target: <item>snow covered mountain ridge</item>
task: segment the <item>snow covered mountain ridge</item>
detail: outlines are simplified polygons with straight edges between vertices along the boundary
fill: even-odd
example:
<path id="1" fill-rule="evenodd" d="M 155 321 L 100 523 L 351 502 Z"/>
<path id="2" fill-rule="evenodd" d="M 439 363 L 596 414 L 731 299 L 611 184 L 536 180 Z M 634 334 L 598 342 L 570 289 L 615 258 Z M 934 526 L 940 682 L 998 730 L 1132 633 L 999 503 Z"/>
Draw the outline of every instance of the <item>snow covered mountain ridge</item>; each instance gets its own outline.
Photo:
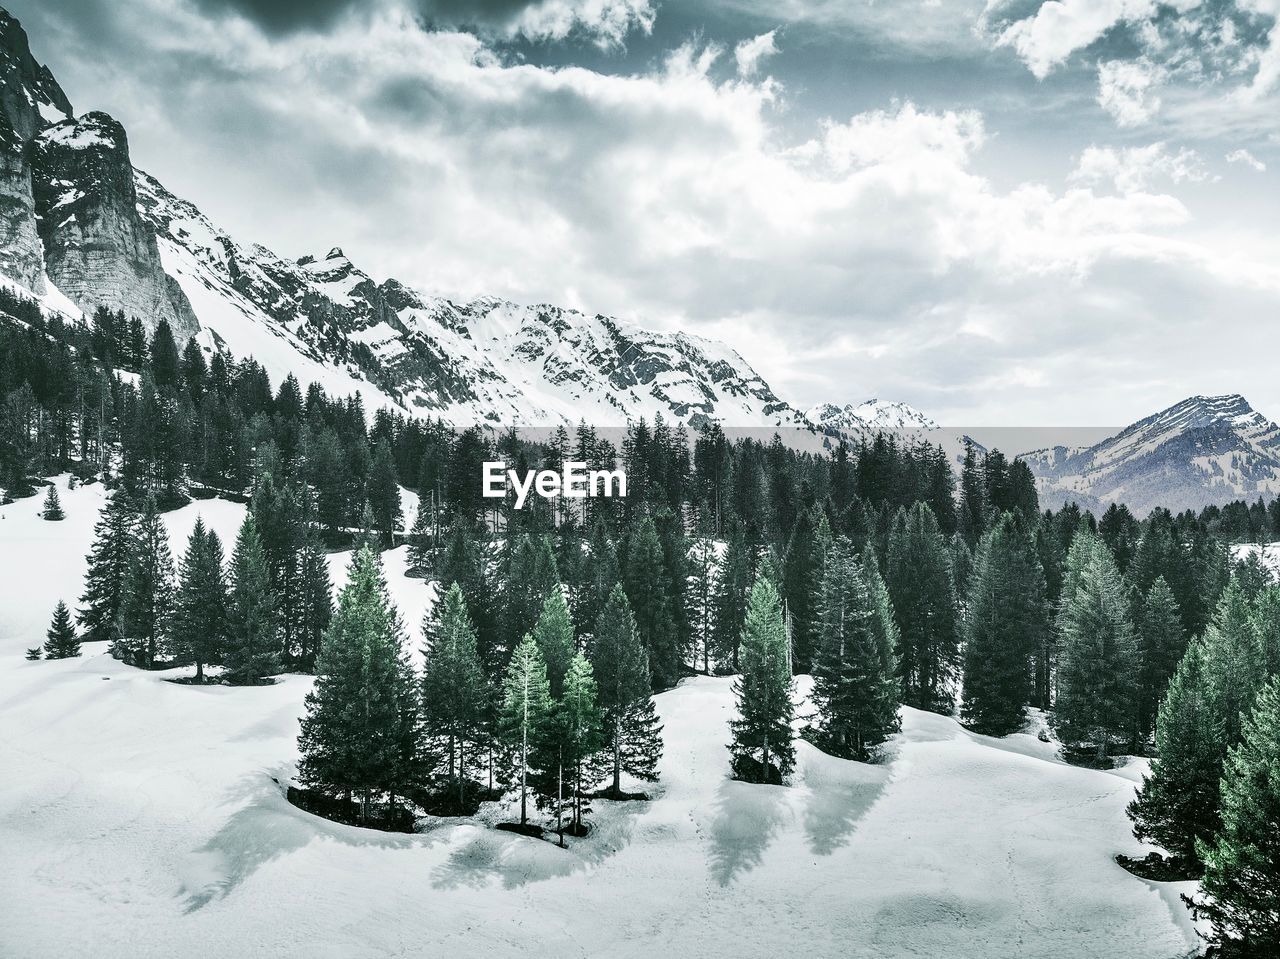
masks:
<path id="1" fill-rule="evenodd" d="M 848 404 L 842 407 L 829 403 L 818 404 L 805 412 L 805 417 L 822 431 L 835 434 L 855 434 L 863 432 L 887 431 L 898 432 L 931 431 L 939 429 L 938 423 L 907 403 L 886 401 L 874 398 L 856 405 Z"/>
<path id="2" fill-rule="evenodd" d="M 659 415 L 695 426 L 714 420 L 730 426 L 808 427 L 801 414 L 780 398 L 737 352 L 721 343 L 683 333 L 653 332 L 622 320 L 544 305 L 523 306 L 490 296 L 463 303 L 420 292 L 392 278 L 378 283 L 339 249 L 289 262 L 262 246 L 240 244 L 192 204 L 171 194 L 153 177 L 138 170 L 135 178 L 140 213 L 156 233 L 163 264 L 190 298 L 204 328 L 235 353 L 252 353 L 275 375 L 293 369 L 296 354 L 370 384 L 406 410 L 457 424 L 544 425 L 585 421 L 606 426 Z"/>
<path id="3" fill-rule="evenodd" d="M 1042 449 L 1022 454 L 1035 474 L 1045 506 L 1073 500 L 1097 510 L 1112 502 L 1123 502 L 1136 512 L 1144 513 L 1157 504 L 1174 509 L 1194 509 L 1239 498 L 1271 498 L 1280 492 L 1280 427 L 1252 408 L 1241 395 L 1231 394 L 1216 396 L 1194 396 L 1136 422 L 1108 439 L 1088 447 Z"/>

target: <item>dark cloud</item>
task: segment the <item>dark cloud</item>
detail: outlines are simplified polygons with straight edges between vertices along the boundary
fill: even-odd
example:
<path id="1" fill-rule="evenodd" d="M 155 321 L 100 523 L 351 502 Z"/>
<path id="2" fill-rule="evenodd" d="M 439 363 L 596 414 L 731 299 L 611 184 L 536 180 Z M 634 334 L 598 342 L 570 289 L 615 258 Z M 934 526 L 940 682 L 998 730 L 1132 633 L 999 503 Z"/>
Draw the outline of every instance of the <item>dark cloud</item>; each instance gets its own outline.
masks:
<path id="1" fill-rule="evenodd" d="M 237 14 L 255 23 L 266 33 L 277 35 L 306 30 L 323 29 L 330 26 L 344 14 L 369 5 L 361 0 L 196 0 L 198 6 L 210 14 Z"/>

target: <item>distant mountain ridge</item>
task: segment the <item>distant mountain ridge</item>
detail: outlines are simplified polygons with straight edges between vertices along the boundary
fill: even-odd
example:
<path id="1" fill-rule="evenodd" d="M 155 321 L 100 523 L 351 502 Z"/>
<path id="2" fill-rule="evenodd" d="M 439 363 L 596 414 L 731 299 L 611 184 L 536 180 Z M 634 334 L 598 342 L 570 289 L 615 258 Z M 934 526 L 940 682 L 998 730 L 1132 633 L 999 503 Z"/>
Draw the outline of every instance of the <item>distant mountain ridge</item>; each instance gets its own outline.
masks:
<path id="1" fill-rule="evenodd" d="M 1072 500 L 1096 510 L 1121 501 L 1142 514 L 1158 504 L 1174 509 L 1195 509 L 1240 498 L 1271 498 L 1280 492 L 1280 427 L 1252 408 L 1241 395 L 1231 394 L 1216 396 L 1193 396 L 1137 422 L 1104 441 L 1087 447 L 1042 449 L 1020 454 L 1035 474 L 1044 506 Z"/>

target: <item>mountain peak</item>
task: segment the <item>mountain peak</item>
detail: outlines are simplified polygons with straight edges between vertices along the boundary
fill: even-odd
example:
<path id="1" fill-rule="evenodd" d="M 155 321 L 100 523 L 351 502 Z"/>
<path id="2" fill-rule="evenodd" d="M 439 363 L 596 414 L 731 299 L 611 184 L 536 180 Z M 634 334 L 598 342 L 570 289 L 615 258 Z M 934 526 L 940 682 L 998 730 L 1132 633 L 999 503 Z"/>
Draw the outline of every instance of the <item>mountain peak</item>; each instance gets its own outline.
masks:
<path id="1" fill-rule="evenodd" d="M 821 403 L 805 412 L 805 417 L 824 432 L 851 433 L 874 431 L 928 431 L 938 429 L 938 424 L 918 410 L 906 403 L 887 401 L 874 398 L 855 404 L 847 404 L 843 407 L 828 403 Z"/>

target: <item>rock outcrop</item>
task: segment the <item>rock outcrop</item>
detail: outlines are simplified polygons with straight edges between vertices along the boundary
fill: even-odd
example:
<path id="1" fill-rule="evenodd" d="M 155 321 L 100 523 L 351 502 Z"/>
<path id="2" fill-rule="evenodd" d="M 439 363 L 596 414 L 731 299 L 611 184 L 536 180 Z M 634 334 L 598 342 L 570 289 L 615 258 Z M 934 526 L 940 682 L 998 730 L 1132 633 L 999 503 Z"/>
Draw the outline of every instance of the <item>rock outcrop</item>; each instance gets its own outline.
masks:
<path id="1" fill-rule="evenodd" d="M 56 286 L 88 315 L 101 305 L 140 318 L 149 331 L 163 319 L 168 321 L 179 343 L 198 331 L 198 322 L 186 296 L 163 269 L 153 228 L 140 216 L 126 134 L 122 126 L 106 113 L 90 112 L 77 119 L 64 120 L 43 129 L 33 141 L 36 209 L 48 276 Z"/>
<path id="2" fill-rule="evenodd" d="M 65 95 L 46 67 L 36 62 L 31 53 L 27 36 L 17 20 L 0 9 L 0 273 L 36 293 L 44 293 L 44 256 L 37 229 L 30 145 L 34 136 L 47 122 L 72 116 L 72 108 Z"/>

